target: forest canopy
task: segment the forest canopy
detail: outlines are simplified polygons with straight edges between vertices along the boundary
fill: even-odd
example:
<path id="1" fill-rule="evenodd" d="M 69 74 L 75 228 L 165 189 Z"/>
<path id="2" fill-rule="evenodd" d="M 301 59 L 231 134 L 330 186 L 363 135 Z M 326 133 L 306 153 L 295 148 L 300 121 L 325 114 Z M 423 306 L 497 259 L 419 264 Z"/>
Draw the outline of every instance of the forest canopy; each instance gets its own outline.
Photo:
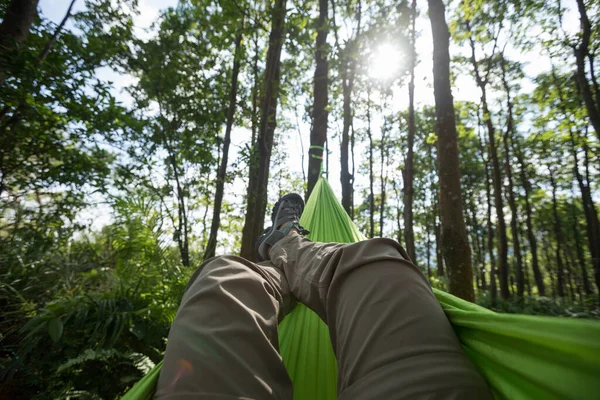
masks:
<path id="1" fill-rule="evenodd" d="M 349 216 L 367 238 L 388 237 L 398 240 L 434 287 L 497 311 L 598 319 L 600 284 L 600 70 L 600 2 L 596 0 L 449 0 L 283 0 L 261 1 L 233 0 L 0 0 L 0 369 L 0 397 L 15 399 L 69 398 L 116 399 L 162 359 L 167 335 L 188 279 L 203 260 L 222 254 L 236 254 L 255 261 L 255 241 L 270 219 L 270 209 L 281 195 L 294 191 L 308 198 L 319 177 L 327 177 Z"/>

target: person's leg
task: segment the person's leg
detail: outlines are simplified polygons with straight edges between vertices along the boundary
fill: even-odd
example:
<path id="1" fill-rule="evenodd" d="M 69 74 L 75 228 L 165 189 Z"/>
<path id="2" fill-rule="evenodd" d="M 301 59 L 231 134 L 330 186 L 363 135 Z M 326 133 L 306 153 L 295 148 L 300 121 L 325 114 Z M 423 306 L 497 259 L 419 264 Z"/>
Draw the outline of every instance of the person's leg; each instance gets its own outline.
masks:
<path id="1" fill-rule="evenodd" d="M 278 322 L 290 308 L 292 298 L 284 274 L 270 263 L 255 264 L 239 257 L 225 256 L 211 259 L 193 276 L 189 283 L 170 331 L 164 361 L 157 388 L 155 399 L 292 399 L 292 385 L 278 350 Z"/>
<path id="2" fill-rule="evenodd" d="M 339 368 L 338 391 L 341 399 L 460 399 L 469 398 L 492 399 L 490 389 L 463 352 L 457 337 L 422 273 L 409 261 L 406 253 L 398 243 L 390 239 L 375 239 L 353 244 L 335 244 L 313 243 L 293 231 L 270 248 L 270 257 L 275 265 L 284 269 L 292 292 L 298 299 L 316 312 L 328 325 Z"/>

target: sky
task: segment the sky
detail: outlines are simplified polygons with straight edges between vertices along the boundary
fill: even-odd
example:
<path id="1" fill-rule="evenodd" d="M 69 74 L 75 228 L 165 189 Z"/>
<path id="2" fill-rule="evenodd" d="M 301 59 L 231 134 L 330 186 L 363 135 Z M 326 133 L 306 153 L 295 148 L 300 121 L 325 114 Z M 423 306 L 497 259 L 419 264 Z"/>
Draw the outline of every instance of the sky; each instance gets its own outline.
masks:
<path id="1" fill-rule="evenodd" d="M 432 81 L 432 42 L 430 22 L 425 9 L 421 11 L 416 26 L 418 38 L 416 44 L 419 59 L 416 70 L 416 79 L 415 102 L 417 108 L 424 105 L 434 105 Z M 308 150 L 309 143 L 310 127 L 307 123 L 300 122 L 299 127 L 302 137 L 302 144 L 296 128 L 283 133 L 282 150 L 287 156 L 284 167 L 289 171 L 300 175 L 302 171 L 302 155 L 299 149 Z M 151 26 L 164 8 L 177 5 L 177 0 L 139 0 L 139 14 L 133 17 L 137 37 L 149 39 L 154 36 Z M 391 43 L 381 43 L 369 62 L 371 66 L 370 79 L 378 80 L 380 75 L 385 75 L 395 66 L 403 64 L 404 54 L 392 51 Z M 549 59 L 538 48 L 524 55 L 508 47 L 507 52 L 511 59 L 523 62 L 526 76 L 532 77 L 550 69 Z M 132 99 L 123 89 L 136 82 L 134 77 L 128 75 L 120 74 L 108 67 L 104 67 L 97 70 L 98 77 L 113 82 L 113 95 L 126 106 L 132 105 Z M 469 73 L 457 76 L 453 92 L 456 101 L 479 101 L 480 93 Z M 342 193 L 339 178 L 339 138 L 330 140 L 329 182 L 337 194 Z M 40 0 L 41 14 L 57 23 L 62 19 L 71 0 Z M 393 92 L 393 96 L 388 105 L 389 113 L 406 109 L 408 102 L 407 85 L 401 87 L 395 86 Z M 93 228 L 97 229 L 110 221 L 110 211 L 108 207 L 99 206 L 85 213 L 83 218 L 93 221 Z M 235 160 L 240 149 L 248 142 L 249 134 L 247 130 L 238 128 L 233 131 L 231 160 Z M 240 193 L 245 193 L 245 182 L 239 178 L 226 189 L 226 198 L 242 208 Z M 565 24 L 568 30 L 576 30 L 578 26 L 575 4 L 575 0 L 564 1 L 566 7 Z M 367 177 L 357 174 L 355 188 L 368 186 Z M 373 124 L 376 139 L 383 121 L 381 115 L 374 118 Z M 341 121 L 334 120 L 332 114 L 329 121 L 329 135 L 341 125 Z M 465 49 L 453 44 L 450 50 L 452 55 L 464 53 Z M 359 145 L 356 150 L 357 157 L 356 166 L 360 165 L 362 149 Z M 84 0 L 77 0 L 74 11 L 81 10 L 84 6 Z M 526 80 L 523 83 L 523 90 L 532 90 L 532 84 Z M 289 112 L 282 117 L 295 122 L 295 116 Z M 355 204 L 361 203 L 360 194 L 355 193 Z M 270 193 L 270 200 L 275 201 L 274 193 Z M 308 163 L 308 156 L 303 159 Z"/>

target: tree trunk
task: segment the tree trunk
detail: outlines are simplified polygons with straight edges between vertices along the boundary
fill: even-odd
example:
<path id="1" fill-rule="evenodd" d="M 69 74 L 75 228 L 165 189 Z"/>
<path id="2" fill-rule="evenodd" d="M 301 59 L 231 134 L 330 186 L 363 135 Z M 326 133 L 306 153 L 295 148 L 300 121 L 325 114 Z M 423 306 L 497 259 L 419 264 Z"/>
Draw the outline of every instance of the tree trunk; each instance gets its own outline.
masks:
<path id="1" fill-rule="evenodd" d="M 526 217 L 527 236 L 532 260 L 532 268 L 539 296 L 545 296 L 546 293 L 543 275 L 539 266 L 537 241 L 533 224 L 533 215 L 530 197 L 532 189 L 523 155 L 515 135 L 511 139 L 520 168 L 520 176 L 521 184 L 524 188 Z"/>
<path id="2" fill-rule="evenodd" d="M 581 241 L 581 233 L 580 233 L 578 220 L 575 208 L 575 205 L 571 205 L 571 218 L 573 233 L 573 237 L 575 241 L 575 249 L 580 270 L 581 270 L 581 277 L 583 289 L 586 295 L 590 295 L 594 293 L 589 279 L 587 268 Z M 575 194 L 573 189 L 573 198 L 575 198 Z"/>
<path id="3" fill-rule="evenodd" d="M 583 98 L 589 118 L 598 138 L 600 139 L 600 93 L 596 92 L 596 96 L 592 91 L 586 72 L 586 59 L 589 59 L 590 69 L 594 70 L 594 59 L 589 50 L 590 41 L 592 32 L 592 28 L 588 16 L 584 0 L 577 0 L 578 9 L 580 17 L 581 36 L 581 40 L 578 46 L 574 47 L 574 51 L 576 59 L 577 70 L 576 75 L 578 88 Z"/>
<path id="4" fill-rule="evenodd" d="M 267 55 L 263 96 L 261 108 L 261 120 L 256 145 L 253 151 L 257 156 L 257 162 L 250 163 L 246 213 L 244 227 L 242 233 L 241 257 L 251 260 L 256 260 L 254 246 L 263 229 L 267 196 L 270 161 L 273 143 L 274 132 L 276 127 L 277 108 L 280 79 L 280 58 L 285 35 L 284 30 L 285 26 L 286 0 L 276 0 L 272 10 L 272 24 Z"/>
<path id="5" fill-rule="evenodd" d="M 589 153 L 587 145 L 584 148 L 584 160 L 586 176 L 585 194 L 587 207 L 585 207 L 586 215 L 587 220 L 589 214 L 588 233 L 589 240 L 593 241 L 593 246 L 589 245 L 595 249 L 593 255 L 594 279 L 600 295 L 600 222 L 598 216 L 597 210 L 594 204 L 591 194 L 589 167 Z"/>
<path id="6" fill-rule="evenodd" d="M 38 14 L 37 12 L 38 0 L 12 0 L 9 5 L 0 25 L 0 85 L 4 84 L 9 66 L 17 51 L 22 47 L 29 34 L 32 25 Z"/>
<path id="7" fill-rule="evenodd" d="M 327 129 L 328 111 L 327 107 L 328 101 L 328 52 L 327 37 L 329 28 L 328 17 L 328 6 L 329 0 L 319 0 L 319 18 L 317 24 L 317 32 L 315 58 L 316 66 L 314 76 L 314 97 L 312 117 L 312 129 L 310 139 L 307 191 L 306 198 L 308 199 L 320 175 L 323 162 L 324 146 L 327 135 Z"/>
<path id="8" fill-rule="evenodd" d="M 342 63 L 342 74 L 341 72 L 343 91 L 343 125 L 340 154 L 341 169 L 342 205 L 349 216 L 354 219 L 353 196 L 354 192 L 353 184 L 354 179 L 349 170 L 349 136 L 350 128 L 352 124 L 353 116 L 351 107 L 352 93 L 354 85 L 356 65 L 356 54 L 358 40 L 360 36 L 361 26 L 362 6 L 360 0 L 358 3 L 358 13 L 357 17 L 358 23 L 357 33 L 355 38 L 350 40 L 345 50 L 344 59 Z"/>
<path id="9" fill-rule="evenodd" d="M 556 246 L 556 250 L 555 254 L 557 267 L 557 290 L 558 296 L 562 298 L 565 297 L 565 283 L 564 266 L 561 253 L 561 245 L 564 241 L 561 226 L 561 221 L 558 212 L 558 208 L 556 196 L 557 187 L 555 178 L 554 177 L 554 172 L 550 167 L 549 169 L 552 191 L 552 203 L 554 222 L 554 229 L 557 243 Z"/>
<path id="10" fill-rule="evenodd" d="M 487 246 L 490 262 L 490 297 L 493 305 L 496 301 L 497 295 L 496 266 L 496 262 L 494 254 L 494 232 L 492 220 L 492 201 L 489 168 L 489 161 L 485 156 L 486 153 L 484 145 L 484 140 L 478 134 L 479 142 L 479 147 L 482 161 L 485 167 L 485 178 L 487 215 L 486 222 L 487 242 Z M 478 127 L 482 126 L 480 115 L 478 108 Z"/>
<path id="11" fill-rule="evenodd" d="M 258 114 L 257 110 L 258 106 L 259 86 L 259 68 L 258 64 L 259 60 L 259 47 L 258 40 L 255 36 L 254 41 L 254 46 L 253 75 L 252 101 L 251 120 L 252 137 L 251 138 L 251 147 L 252 151 L 251 154 L 254 154 L 254 148 L 256 144 L 256 138 L 258 127 Z"/>
<path id="12" fill-rule="evenodd" d="M 383 238 L 384 224 L 385 211 L 386 193 L 386 178 L 384 174 L 386 159 L 385 132 L 386 126 L 382 131 L 382 136 L 380 146 L 381 167 L 380 172 L 380 188 L 381 192 L 380 197 L 380 206 L 379 215 L 380 219 L 379 224 L 379 236 Z"/>
<path id="13" fill-rule="evenodd" d="M 505 170 L 508 182 L 508 200 L 511 213 L 511 227 L 513 247 L 516 260 L 516 272 L 517 296 L 521 298 L 524 294 L 524 284 L 523 265 L 519 234 L 519 229 L 518 212 L 514 189 L 511 164 L 511 158 L 509 142 L 509 136 L 514 136 L 513 106 L 510 91 L 510 87 L 506 78 L 506 61 L 502 53 L 501 68 L 502 66 L 502 80 L 507 99 L 507 114 L 508 112 L 506 132 L 503 137 L 504 148 L 505 152 Z"/>
<path id="14" fill-rule="evenodd" d="M 433 62 L 434 90 L 436 114 L 436 124 L 438 139 L 438 169 L 440 185 L 440 203 L 442 227 L 442 240 L 443 252 L 447 267 L 450 293 L 469 301 L 474 301 L 475 297 L 472 282 L 472 274 L 471 251 L 468 240 L 465 226 L 460 178 L 459 155 L 457 139 L 456 120 L 450 81 L 449 31 L 445 18 L 445 8 L 443 0 L 428 0 L 430 18 L 433 36 Z"/>
<path id="15" fill-rule="evenodd" d="M 430 187 L 433 203 L 433 224 L 435 241 L 436 251 L 436 261 L 437 277 L 439 278 L 444 276 L 444 269 L 443 258 L 441 250 L 441 228 L 439 222 L 439 191 L 434 180 L 434 174 L 430 174 Z M 436 163 L 432 154 L 433 145 L 427 145 L 428 153 L 428 158 L 433 162 L 432 171 L 437 169 Z"/>
<path id="16" fill-rule="evenodd" d="M 594 267 L 596 270 L 596 265 L 600 263 L 600 252 L 599 245 L 600 236 L 594 230 L 594 213 L 597 221 L 597 216 L 590 189 L 585 183 L 582 175 L 579 170 L 579 162 L 577 154 L 577 150 L 573 131 L 571 130 L 570 134 L 571 148 L 574 160 L 574 166 L 573 170 L 579 187 L 586 220 L 586 227 L 588 239 L 588 246 Z M 578 257 L 581 265 L 584 290 L 589 296 L 593 291 L 589 279 L 583 257 L 580 253 L 581 249 L 578 243 L 577 246 Z M 579 232 L 575 215 L 574 217 L 574 232 L 576 241 L 580 242 Z"/>
<path id="17" fill-rule="evenodd" d="M 223 142 L 223 152 L 220 165 L 217 176 L 216 188 L 210 234 L 204 256 L 204 260 L 214 257 L 216 249 L 218 232 L 220 227 L 220 216 L 224 192 L 224 188 L 227 172 L 228 156 L 237 101 L 237 95 L 238 79 L 241 63 L 241 56 L 244 22 L 243 19 L 240 28 L 235 39 L 235 45 L 230 92 L 225 134 Z"/>
<path id="18" fill-rule="evenodd" d="M 490 158 L 492 163 L 492 178 L 494 189 L 494 194 L 497 222 L 498 246 L 498 254 L 499 258 L 498 267 L 498 274 L 500 285 L 501 296 L 506 299 L 510 297 L 508 265 L 508 246 L 505 221 L 504 216 L 502 190 L 502 179 L 499 160 L 495 140 L 495 132 L 488 106 L 486 89 L 487 83 L 480 74 L 478 62 L 475 55 L 475 43 L 471 33 L 469 38 L 471 49 L 471 60 L 474 70 L 476 82 L 481 91 L 481 101 L 484 121 L 488 131 L 488 142 Z M 467 27 L 470 33 L 469 21 L 467 21 Z"/>
<path id="19" fill-rule="evenodd" d="M 551 297 L 556 299 L 556 289 L 555 278 L 552 266 L 552 262 L 550 252 L 552 251 L 552 247 L 549 242 L 545 241 L 543 248 L 544 255 L 546 259 L 546 269 L 548 273 L 550 279 L 551 287 Z"/>
<path id="20" fill-rule="evenodd" d="M 411 11 L 412 17 L 411 36 L 410 79 L 408 87 L 409 95 L 408 126 L 407 155 L 405 164 L 404 183 L 404 239 L 407 252 L 413 263 L 416 263 L 413 222 L 413 199 L 414 195 L 413 180 L 414 148 L 415 128 L 415 114 L 414 103 L 416 51 L 415 47 L 416 37 L 416 0 L 413 0 Z"/>
<path id="21" fill-rule="evenodd" d="M 370 88 L 368 89 L 367 112 L 367 133 L 369 141 L 369 189 L 370 193 L 369 202 L 369 237 L 372 238 L 374 237 L 374 218 L 375 210 L 374 187 L 374 179 L 373 156 L 373 141 L 371 127 L 371 112 L 370 114 L 371 107 L 370 92 Z"/>

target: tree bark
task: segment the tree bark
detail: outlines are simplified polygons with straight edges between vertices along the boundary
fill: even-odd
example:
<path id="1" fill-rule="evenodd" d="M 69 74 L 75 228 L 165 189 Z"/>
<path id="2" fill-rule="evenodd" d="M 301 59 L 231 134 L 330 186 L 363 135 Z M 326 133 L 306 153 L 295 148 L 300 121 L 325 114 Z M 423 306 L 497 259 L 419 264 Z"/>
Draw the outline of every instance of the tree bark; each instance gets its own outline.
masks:
<path id="1" fill-rule="evenodd" d="M 564 239 L 561 227 L 562 224 L 559 216 L 556 196 L 557 186 L 554 176 L 554 172 L 552 168 L 549 169 L 552 191 L 552 204 L 554 223 L 554 229 L 557 243 L 556 244 L 556 250 L 555 255 L 557 266 L 557 292 L 559 297 L 565 297 L 565 277 L 564 266 L 561 253 L 561 244 L 564 243 Z"/>
<path id="2" fill-rule="evenodd" d="M 436 114 L 436 124 L 438 139 L 438 156 L 439 160 L 438 169 L 440 184 L 440 203 L 442 227 L 442 240 L 443 252 L 447 267 L 450 293 L 469 301 L 474 301 L 475 297 L 472 282 L 472 274 L 471 251 L 467 236 L 464 218 L 460 178 L 459 153 L 457 140 L 456 119 L 450 81 L 449 31 L 445 18 L 445 6 L 443 0 L 428 0 L 430 18 L 433 36 L 433 60 L 434 90 Z"/>
<path id="3" fill-rule="evenodd" d="M 276 124 L 278 97 L 280 81 L 280 60 L 285 34 L 286 0 L 276 0 L 271 12 L 272 18 L 272 24 L 267 55 L 263 96 L 261 108 L 261 118 L 256 145 L 252 151 L 256 155 L 257 162 L 251 162 L 249 170 L 249 181 L 247 197 L 247 204 L 244 228 L 242 232 L 242 242 L 240 255 L 249 260 L 256 260 L 254 246 L 263 229 L 267 197 L 270 161 Z"/>
<path id="4" fill-rule="evenodd" d="M 408 87 L 409 97 L 408 123 L 407 154 L 405 165 L 404 182 L 404 239 L 407 252 L 413 263 L 416 263 L 416 258 L 413 223 L 413 199 L 414 195 L 413 178 L 414 151 L 415 127 L 415 114 L 414 103 L 416 51 L 415 47 L 416 37 L 416 0 L 413 0 L 411 10 L 412 17 L 411 34 L 410 79 Z"/>
<path id="5" fill-rule="evenodd" d="M 256 144 L 256 139 L 258 128 L 258 114 L 257 110 L 258 106 L 259 86 L 259 68 L 258 64 L 259 60 L 259 47 L 258 40 L 255 36 L 254 41 L 254 52 L 253 69 L 252 67 L 253 75 L 252 102 L 251 119 L 251 127 L 252 133 L 251 140 L 251 144 L 250 148 L 253 150 Z"/>
<path id="6" fill-rule="evenodd" d="M 38 15 L 37 8 L 39 0 L 12 0 L 0 25 L 0 85 L 3 84 L 7 76 L 7 70 L 16 53 L 23 45 L 29 34 L 32 25 Z"/>
<path id="7" fill-rule="evenodd" d="M 478 134 L 480 152 L 482 161 L 485 167 L 485 178 L 487 214 L 486 217 L 487 246 L 490 262 L 490 297 L 493 304 L 496 302 L 497 294 L 496 267 L 496 262 L 494 254 L 494 229 L 492 221 L 492 201 L 489 168 L 489 161 L 485 156 L 486 153 L 483 139 Z M 479 109 L 478 110 L 478 127 L 482 126 Z"/>
<path id="8" fill-rule="evenodd" d="M 505 221 L 504 216 L 502 190 L 502 179 L 499 160 L 495 140 L 495 130 L 492 122 L 487 100 L 487 80 L 482 77 L 479 71 L 479 65 L 475 53 L 475 43 L 471 33 L 469 21 L 465 21 L 469 32 L 469 39 L 471 50 L 471 60 L 474 71 L 477 84 L 481 91 L 481 99 L 484 121 L 488 131 L 488 142 L 490 158 L 492 163 L 492 178 L 494 189 L 494 196 L 497 220 L 498 252 L 499 259 L 498 266 L 498 274 L 501 296 L 506 299 L 510 297 L 508 265 L 508 246 Z"/>
<path id="9" fill-rule="evenodd" d="M 310 139 L 307 191 L 306 198 L 308 199 L 320 175 L 323 163 L 324 146 L 327 135 L 327 130 L 328 112 L 327 108 L 328 100 L 328 57 L 329 49 L 327 43 L 327 37 L 329 28 L 328 17 L 328 6 L 329 0 L 319 0 L 319 16 L 317 24 L 317 32 L 315 56 L 315 60 L 316 66 L 314 76 L 314 98 L 312 116 L 312 129 Z"/>
<path id="10" fill-rule="evenodd" d="M 600 293 L 600 278 L 600 225 L 596 208 L 592 196 L 592 192 L 588 182 L 586 183 L 579 169 L 579 164 L 575 142 L 574 134 L 571 130 L 571 142 L 572 152 L 574 159 L 574 173 L 579 187 L 586 220 L 586 231 L 588 238 L 588 246 L 593 264 L 596 284 Z M 587 275 L 587 270 L 583 270 L 584 287 L 587 295 L 591 293 L 591 289 Z"/>
<path id="11" fill-rule="evenodd" d="M 380 188 L 381 192 L 380 197 L 380 203 L 379 218 L 380 216 L 379 225 L 379 236 L 383 237 L 385 213 L 386 191 L 386 178 L 384 174 L 386 160 L 385 129 L 387 128 L 382 129 L 382 136 L 380 144 L 380 156 L 381 160 L 380 179 Z"/>
<path id="12" fill-rule="evenodd" d="M 357 17 L 358 23 L 358 27 L 356 37 L 349 42 L 344 52 L 344 59 L 342 63 L 342 74 L 341 72 L 343 91 L 343 125 L 340 154 L 341 170 L 340 176 L 342 189 L 342 205 L 350 217 L 354 218 L 353 196 L 354 190 L 353 185 L 354 179 L 349 170 L 349 143 L 350 139 L 349 134 L 352 123 L 353 117 L 351 106 L 352 97 L 352 93 L 354 85 L 356 65 L 356 51 L 361 29 L 362 5 L 359 0 Z"/>
<path id="13" fill-rule="evenodd" d="M 237 100 L 238 77 L 240 70 L 242 53 L 241 55 L 244 24 L 243 19 L 240 28 L 236 36 L 235 41 L 234 59 L 233 63 L 229 101 L 227 113 L 226 128 L 223 143 L 223 152 L 220 165 L 217 176 L 216 188 L 210 233 L 206 249 L 204 255 L 204 260 L 214 257 L 216 249 L 218 232 L 220 227 L 220 216 L 224 192 L 224 187 L 227 173 L 228 157 L 229 149 L 231 141 L 231 134 L 234 122 Z"/>
<path id="14" fill-rule="evenodd" d="M 512 235 L 513 249 L 516 260 L 516 271 L 517 297 L 523 297 L 525 288 L 524 283 L 523 265 L 520 241 L 519 232 L 518 210 L 514 190 L 511 162 L 511 158 L 509 142 L 509 136 L 514 136 L 513 106 L 511 96 L 510 87 L 507 80 L 506 73 L 506 61 L 502 53 L 501 67 L 502 71 L 502 80 L 507 99 L 507 127 L 503 137 L 503 141 L 505 153 L 505 171 L 508 183 L 508 197 L 509 207 L 511 211 L 511 223 L 510 221 Z"/>
<path id="15" fill-rule="evenodd" d="M 524 190 L 524 194 L 526 217 L 527 236 L 532 260 L 532 268 L 539 296 L 545 296 L 546 293 L 543 275 L 539 266 L 539 261 L 537 243 L 533 222 L 533 215 L 530 197 L 532 190 L 530 179 L 527 172 L 528 167 L 525 162 L 520 146 L 515 136 L 512 136 L 511 140 L 520 168 L 520 180 Z"/>
<path id="16" fill-rule="evenodd" d="M 600 93 L 596 92 L 596 97 L 593 93 L 588 80 L 586 72 L 586 59 L 590 60 L 590 68 L 594 69 L 594 59 L 592 54 L 590 54 L 589 48 L 592 31 L 590 21 L 588 17 L 584 0 L 577 0 L 578 9 L 580 17 L 581 36 L 581 40 L 578 46 L 573 46 L 576 60 L 577 71 L 576 76 L 579 90 L 584 100 L 585 105 L 589 118 L 598 138 L 600 139 Z"/>
<path id="17" fill-rule="evenodd" d="M 575 206 L 571 204 L 571 218 L 573 233 L 573 237 L 575 241 L 575 249 L 579 266 L 581 273 L 582 285 L 586 295 L 591 295 L 593 291 L 589 278 L 583 250 L 581 240 L 581 234 L 579 230 L 578 218 L 576 213 Z M 573 189 L 572 195 L 575 199 L 575 194 Z"/>
<path id="18" fill-rule="evenodd" d="M 373 158 L 373 140 L 371 128 L 371 111 L 370 88 L 368 89 L 367 110 L 367 134 L 369 141 L 369 189 L 370 193 L 369 202 L 369 237 L 372 238 L 374 237 L 374 218 L 375 210 L 374 187 L 374 181 Z"/>

